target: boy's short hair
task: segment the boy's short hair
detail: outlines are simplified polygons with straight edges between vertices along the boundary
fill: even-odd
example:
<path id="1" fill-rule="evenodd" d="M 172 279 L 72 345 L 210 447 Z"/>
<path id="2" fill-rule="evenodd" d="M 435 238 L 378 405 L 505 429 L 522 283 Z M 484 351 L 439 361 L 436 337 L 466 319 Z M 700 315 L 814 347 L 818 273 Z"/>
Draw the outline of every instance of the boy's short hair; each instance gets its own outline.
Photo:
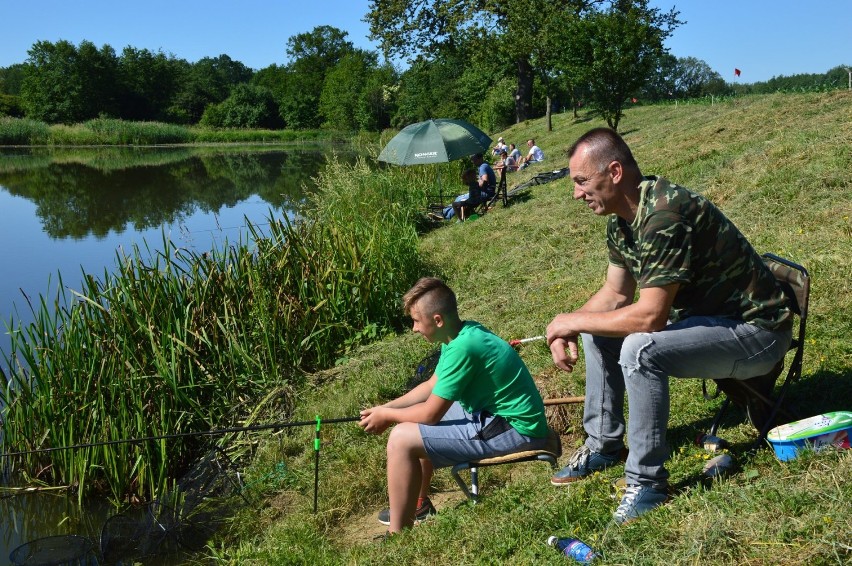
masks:
<path id="1" fill-rule="evenodd" d="M 454 291 L 440 279 L 433 277 L 423 277 L 402 297 L 404 311 L 407 315 L 415 305 L 422 302 L 420 309 L 421 314 L 428 316 L 438 313 L 445 315 L 458 315 L 457 306 L 457 301 Z"/>

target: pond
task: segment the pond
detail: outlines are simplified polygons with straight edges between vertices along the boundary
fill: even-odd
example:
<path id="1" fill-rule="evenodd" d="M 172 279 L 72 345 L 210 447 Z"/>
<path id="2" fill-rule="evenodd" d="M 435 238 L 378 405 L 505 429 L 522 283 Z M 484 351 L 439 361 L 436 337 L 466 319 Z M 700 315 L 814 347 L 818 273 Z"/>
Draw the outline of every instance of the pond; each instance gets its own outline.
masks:
<path id="1" fill-rule="evenodd" d="M 0 148 L 0 258 L 3 275 L 0 279 L 0 352 L 9 354 L 12 334 L 32 320 L 31 306 L 37 308 L 42 296 L 51 304 L 59 286 L 80 290 L 83 272 L 99 277 L 113 270 L 118 256 L 139 245 L 145 257 L 162 248 L 164 235 L 178 246 L 200 252 L 248 238 L 247 221 L 262 230 L 271 218 L 292 214 L 313 186 L 313 180 L 332 149 L 232 148 L 131 148 L 23 149 Z M 0 563 L 19 545 L 43 537 L 72 533 L 94 538 L 109 509 L 79 509 L 74 498 L 55 494 L 16 495 L 14 491 L 0 490 Z M 339 159 L 353 161 L 356 157 L 350 151 L 335 151 Z"/>

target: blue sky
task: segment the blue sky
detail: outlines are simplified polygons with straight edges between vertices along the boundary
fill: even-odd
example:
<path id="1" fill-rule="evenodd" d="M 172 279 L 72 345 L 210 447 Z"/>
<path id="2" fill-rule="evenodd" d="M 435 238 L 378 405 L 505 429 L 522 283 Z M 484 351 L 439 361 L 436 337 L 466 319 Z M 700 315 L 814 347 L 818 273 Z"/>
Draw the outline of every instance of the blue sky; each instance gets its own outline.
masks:
<path id="1" fill-rule="evenodd" d="M 374 49 L 378 46 L 368 41 L 368 27 L 362 20 L 368 10 L 369 0 L 313 0 L 299 2 L 276 0 L 185 0 L 130 2 L 119 0 L 32 0 L 26 1 L 0 0 L 0 68 L 27 60 L 27 50 L 38 40 L 92 41 L 99 47 L 107 43 L 119 52 L 124 46 L 160 50 L 191 61 L 224 53 L 254 69 L 286 63 L 286 39 L 320 25 L 330 25 L 349 32 L 348 39 L 360 47 Z M 774 76 L 802 73 L 822 73 L 839 64 L 852 65 L 852 0 L 684 0 L 678 1 L 652 0 L 652 4 L 665 10 L 675 5 L 687 23 L 677 29 L 667 44 L 674 56 L 700 58 L 729 82 L 751 82 L 767 80 Z M 734 77 L 734 67 L 742 70 L 740 78 Z"/>

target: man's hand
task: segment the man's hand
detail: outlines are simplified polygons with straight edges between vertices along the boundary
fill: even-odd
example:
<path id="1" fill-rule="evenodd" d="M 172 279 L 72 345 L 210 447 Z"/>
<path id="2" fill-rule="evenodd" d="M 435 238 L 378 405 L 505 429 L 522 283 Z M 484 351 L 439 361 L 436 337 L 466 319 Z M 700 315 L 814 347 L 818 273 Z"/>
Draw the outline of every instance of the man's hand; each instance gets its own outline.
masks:
<path id="1" fill-rule="evenodd" d="M 571 313 L 564 313 L 556 316 L 546 329 L 546 336 L 548 344 L 551 350 L 553 360 L 556 366 L 565 371 L 571 372 L 578 359 L 578 331 L 574 329 L 572 322 L 574 318 Z"/>
<path id="2" fill-rule="evenodd" d="M 363 410 L 360 413 L 361 419 L 358 423 L 366 432 L 377 435 L 383 433 L 393 422 L 386 418 L 384 414 L 386 407 L 379 406 Z"/>
<path id="3" fill-rule="evenodd" d="M 572 372 L 578 360 L 578 345 L 577 336 L 569 338 L 555 338 L 550 344 L 550 349 L 552 354 L 552 358 L 556 366 L 567 372 Z"/>

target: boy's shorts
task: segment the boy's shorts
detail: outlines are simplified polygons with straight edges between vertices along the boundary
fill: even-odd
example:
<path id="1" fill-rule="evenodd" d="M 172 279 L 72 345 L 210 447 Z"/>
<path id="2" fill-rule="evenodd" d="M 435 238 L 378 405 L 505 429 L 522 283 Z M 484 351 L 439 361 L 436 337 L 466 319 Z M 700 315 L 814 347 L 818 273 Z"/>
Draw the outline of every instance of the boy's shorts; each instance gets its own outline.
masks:
<path id="1" fill-rule="evenodd" d="M 459 463 L 499 456 L 523 450 L 539 449 L 546 445 L 547 439 L 531 437 L 520 434 L 504 419 L 486 412 L 481 412 L 472 414 L 465 411 L 458 402 L 454 402 L 438 424 L 432 425 L 418 424 L 425 450 L 435 468 L 449 467 Z"/>

